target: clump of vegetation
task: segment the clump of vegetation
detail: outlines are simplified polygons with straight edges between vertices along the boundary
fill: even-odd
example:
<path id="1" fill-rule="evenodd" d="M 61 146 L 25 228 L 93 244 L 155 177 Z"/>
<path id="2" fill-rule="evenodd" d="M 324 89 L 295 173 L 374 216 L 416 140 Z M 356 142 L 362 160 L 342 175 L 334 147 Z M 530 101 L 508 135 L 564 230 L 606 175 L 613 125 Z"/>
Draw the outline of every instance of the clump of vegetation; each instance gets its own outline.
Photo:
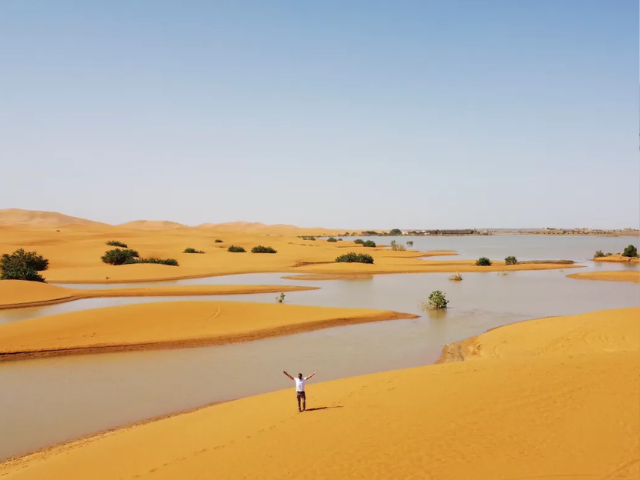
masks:
<path id="1" fill-rule="evenodd" d="M 365 247 L 376 247 L 376 243 L 375 242 L 371 240 L 366 240 L 368 241 L 365 241 L 361 244 Z"/>
<path id="2" fill-rule="evenodd" d="M 398 243 L 394 240 L 392 240 L 390 244 L 391 248 L 391 250 L 396 251 L 406 251 L 406 247 L 403 245 Z"/>
<path id="3" fill-rule="evenodd" d="M 132 261 L 140 256 L 137 251 L 130 249 L 120 249 L 118 248 L 107 251 L 101 258 L 102 262 L 112 265 L 121 265 L 131 263 L 135 263 Z"/>
<path id="4" fill-rule="evenodd" d="M 237 253 L 243 253 L 247 251 L 242 247 L 233 245 L 232 245 L 227 249 L 228 252 Z"/>
<path id="5" fill-rule="evenodd" d="M 339 241 L 334 237 L 329 237 L 327 240 L 327 242 L 329 242 L 333 243 Z"/>
<path id="6" fill-rule="evenodd" d="M 605 256 L 605 255 L 601 250 L 597 250 L 599 251 L 596 251 L 593 258 L 600 258 Z"/>
<path id="7" fill-rule="evenodd" d="M 423 309 L 433 310 L 437 310 L 446 309 L 449 302 L 446 298 L 445 294 L 441 291 L 437 290 L 431 293 L 427 301 L 422 303 L 421 305 Z"/>
<path id="8" fill-rule="evenodd" d="M 491 266 L 492 264 L 492 262 L 486 257 L 481 257 L 476 261 L 476 265 L 479 266 Z"/>
<path id="9" fill-rule="evenodd" d="M 413 241 L 408 241 L 406 242 L 408 246 L 412 247 L 414 243 Z"/>
<path id="10" fill-rule="evenodd" d="M 606 253 L 605 256 L 611 256 L 614 254 L 610 252 L 608 253 Z"/>
<path id="11" fill-rule="evenodd" d="M 353 252 L 349 252 L 349 253 L 338 256 L 335 261 L 338 262 L 357 263 L 374 264 L 373 256 L 366 254 L 361 254 Z"/>
<path id="12" fill-rule="evenodd" d="M 355 245 L 356 244 L 360 244 L 360 245 L 364 244 L 364 240 L 360 239 L 358 239 L 354 240 Z"/>
<path id="13" fill-rule="evenodd" d="M 253 253 L 268 253 L 273 254 L 277 253 L 277 251 L 268 245 L 267 247 L 260 245 L 253 247 L 251 251 Z"/>
<path id="14" fill-rule="evenodd" d="M 314 241 L 317 239 L 313 236 L 302 236 L 301 238 L 304 240 Z"/>
<path id="15" fill-rule="evenodd" d="M 448 278 L 451 280 L 454 281 L 462 281 L 463 279 L 460 273 L 456 273 Z"/>
<path id="16" fill-rule="evenodd" d="M 504 276 L 508 275 L 508 271 L 504 270 L 505 271 L 498 272 L 498 275 L 503 276 Z"/>
<path id="17" fill-rule="evenodd" d="M 187 247 L 183 252 L 183 253 L 198 254 L 203 254 L 206 252 L 199 250 L 198 250 L 192 247 Z"/>
<path id="18" fill-rule="evenodd" d="M 4 254 L 0 260 L 0 280 L 23 280 L 30 281 L 45 282 L 45 279 L 37 272 L 46 270 L 50 262 L 36 252 L 27 252 L 23 249 L 19 249 L 11 254 Z"/>
<path id="19" fill-rule="evenodd" d="M 223 243 L 223 240 L 221 239 L 215 239 L 215 241 L 213 242 L 218 243 Z"/>
<path id="20" fill-rule="evenodd" d="M 114 240 L 112 240 L 106 242 L 106 245 L 111 246 L 119 247 L 124 248 L 128 248 L 128 245 L 122 242 Z"/>
<path id="21" fill-rule="evenodd" d="M 281 304 L 284 303 L 285 295 L 286 294 L 282 293 L 280 295 L 276 297 L 276 301 Z"/>
<path id="22" fill-rule="evenodd" d="M 178 260 L 170 258 L 166 259 L 161 259 L 152 257 L 150 258 L 133 258 L 125 263 L 128 264 L 159 264 L 171 266 L 179 266 Z"/>
<path id="23" fill-rule="evenodd" d="M 392 236 L 397 236 L 402 235 L 402 231 L 399 229 L 395 228 L 391 230 L 390 230 L 389 234 Z"/>
<path id="24" fill-rule="evenodd" d="M 628 245 L 630 246 L 625 247 L 624 252 L 623 250 L 622 256 L 626 257 L 630 257 L 633 258 L 638 257 L 638 253 L 637 248 L 633 245 Z"/>
<path id="25" fill-rule="evenodd" d="M 506 266 L 507 265 L 516 265 L 517 263 L 517 258 L 514 256 L 507 256 L 505 259 Z"/>

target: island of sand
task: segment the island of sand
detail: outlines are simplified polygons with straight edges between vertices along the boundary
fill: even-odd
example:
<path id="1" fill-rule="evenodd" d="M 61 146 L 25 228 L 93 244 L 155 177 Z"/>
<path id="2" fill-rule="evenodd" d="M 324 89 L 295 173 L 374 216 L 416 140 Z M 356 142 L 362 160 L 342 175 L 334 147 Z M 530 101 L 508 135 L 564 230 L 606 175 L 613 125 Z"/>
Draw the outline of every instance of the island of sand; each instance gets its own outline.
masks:
<path id="1" fill-rule="evenodd" d="M 41 357 L 122 351 L 218 345 L 248 341 L 358 323 L 418 317 L 412 314 L 366 309 L 351 309 L 262 303 L 190 301 L 186 302 L 166 302 L 135 304 L 65 313 L 4 324 L 0 326 L 0 361 L 5 361 Z"/>
<path id="2" fill-rule="evenodd" d="M 586 280 L 613 281 L 616 282 L 623 282 L 640 283 L 640 272 L 636 270 L 631 271 L 609 271 L 587 272 L 583 272 L 567 275 L 570 278 Z"/>
<path id="3" fill-rule="evenodd" d="M 121 429 L 41 451 L 0 465 L 0 477 L 9 480 L 70 480 L 130 478 L 165 480 L 180 478 L 198 479 L 221 478 L 254 478 L 280 480 L 301 478 L 297 459 L 304 459 L 304 479 L 346 478 L 505 479 L 539 478 L 556 479 L 637 479 L 639 475 L 639 416 L 638 307 L 537 320 L 503 327 L 447 348 L 442 364 L 308 385 L 308 411 L 298 414 L 291 389 L 238 400 L 167 418 Z M 290 387 L 283 375 L 283 387 Z"/>

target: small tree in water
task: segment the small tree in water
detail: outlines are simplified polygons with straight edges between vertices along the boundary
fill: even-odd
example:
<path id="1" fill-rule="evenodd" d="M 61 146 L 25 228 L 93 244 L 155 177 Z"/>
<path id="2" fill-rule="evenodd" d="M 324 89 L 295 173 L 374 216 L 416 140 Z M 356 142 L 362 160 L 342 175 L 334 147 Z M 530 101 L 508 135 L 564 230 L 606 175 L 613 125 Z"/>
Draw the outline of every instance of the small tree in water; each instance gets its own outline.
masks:
<path id="1" fill-rule="evenodd" d="M 281 304 L 284 303 L 285 295 L 286 294 L 282 293 L 280 295 L 276 297 L 276 301 Z"/>
<path id="2" fill-rule="evenodd" d="M 437 290 L 431 293 L 429 297 L 427 302 L 423 302 L 422 305 L 423 309 L 434 310 L 446 309 L 449 302 L 446 298 L 445 294 L 441 291 Z"/>

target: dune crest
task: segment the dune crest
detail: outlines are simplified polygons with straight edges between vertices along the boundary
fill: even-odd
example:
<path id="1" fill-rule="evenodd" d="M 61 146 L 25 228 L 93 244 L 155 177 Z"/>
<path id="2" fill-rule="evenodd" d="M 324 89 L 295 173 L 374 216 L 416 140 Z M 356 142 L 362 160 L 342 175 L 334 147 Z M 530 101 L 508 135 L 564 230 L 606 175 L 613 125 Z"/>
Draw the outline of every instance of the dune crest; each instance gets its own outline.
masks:
<path id="1" fill-rule="evenodd" d="M 87 226 L 96 225 L 107 225 L 107 224 L 99 222 L 49 211 L 40 211 L 20 209 L 0 209 L 0 225 L 18 225 L 45 226 L 54 227 L 68 225 L 83 225 Z"/>

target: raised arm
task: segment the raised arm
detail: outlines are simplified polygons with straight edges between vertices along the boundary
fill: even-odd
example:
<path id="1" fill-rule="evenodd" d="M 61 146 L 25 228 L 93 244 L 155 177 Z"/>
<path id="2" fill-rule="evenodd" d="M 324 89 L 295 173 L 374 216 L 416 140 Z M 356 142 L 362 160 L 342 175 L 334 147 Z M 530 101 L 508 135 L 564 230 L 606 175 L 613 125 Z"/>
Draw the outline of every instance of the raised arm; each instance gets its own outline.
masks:
<path id="1" fill-rule="evenodd" d="M 294 378 L 285 371 L 283 371 L 284 374 L 292 380 L 294 380 Z"/>
<path id="2" fill-rule="evenodd" d="M 305 378 L 305 380 L 307 380 L 314 376 L 314 374 L 315 376 L 317 372 L 314 371 L 313 373 Z"/>

